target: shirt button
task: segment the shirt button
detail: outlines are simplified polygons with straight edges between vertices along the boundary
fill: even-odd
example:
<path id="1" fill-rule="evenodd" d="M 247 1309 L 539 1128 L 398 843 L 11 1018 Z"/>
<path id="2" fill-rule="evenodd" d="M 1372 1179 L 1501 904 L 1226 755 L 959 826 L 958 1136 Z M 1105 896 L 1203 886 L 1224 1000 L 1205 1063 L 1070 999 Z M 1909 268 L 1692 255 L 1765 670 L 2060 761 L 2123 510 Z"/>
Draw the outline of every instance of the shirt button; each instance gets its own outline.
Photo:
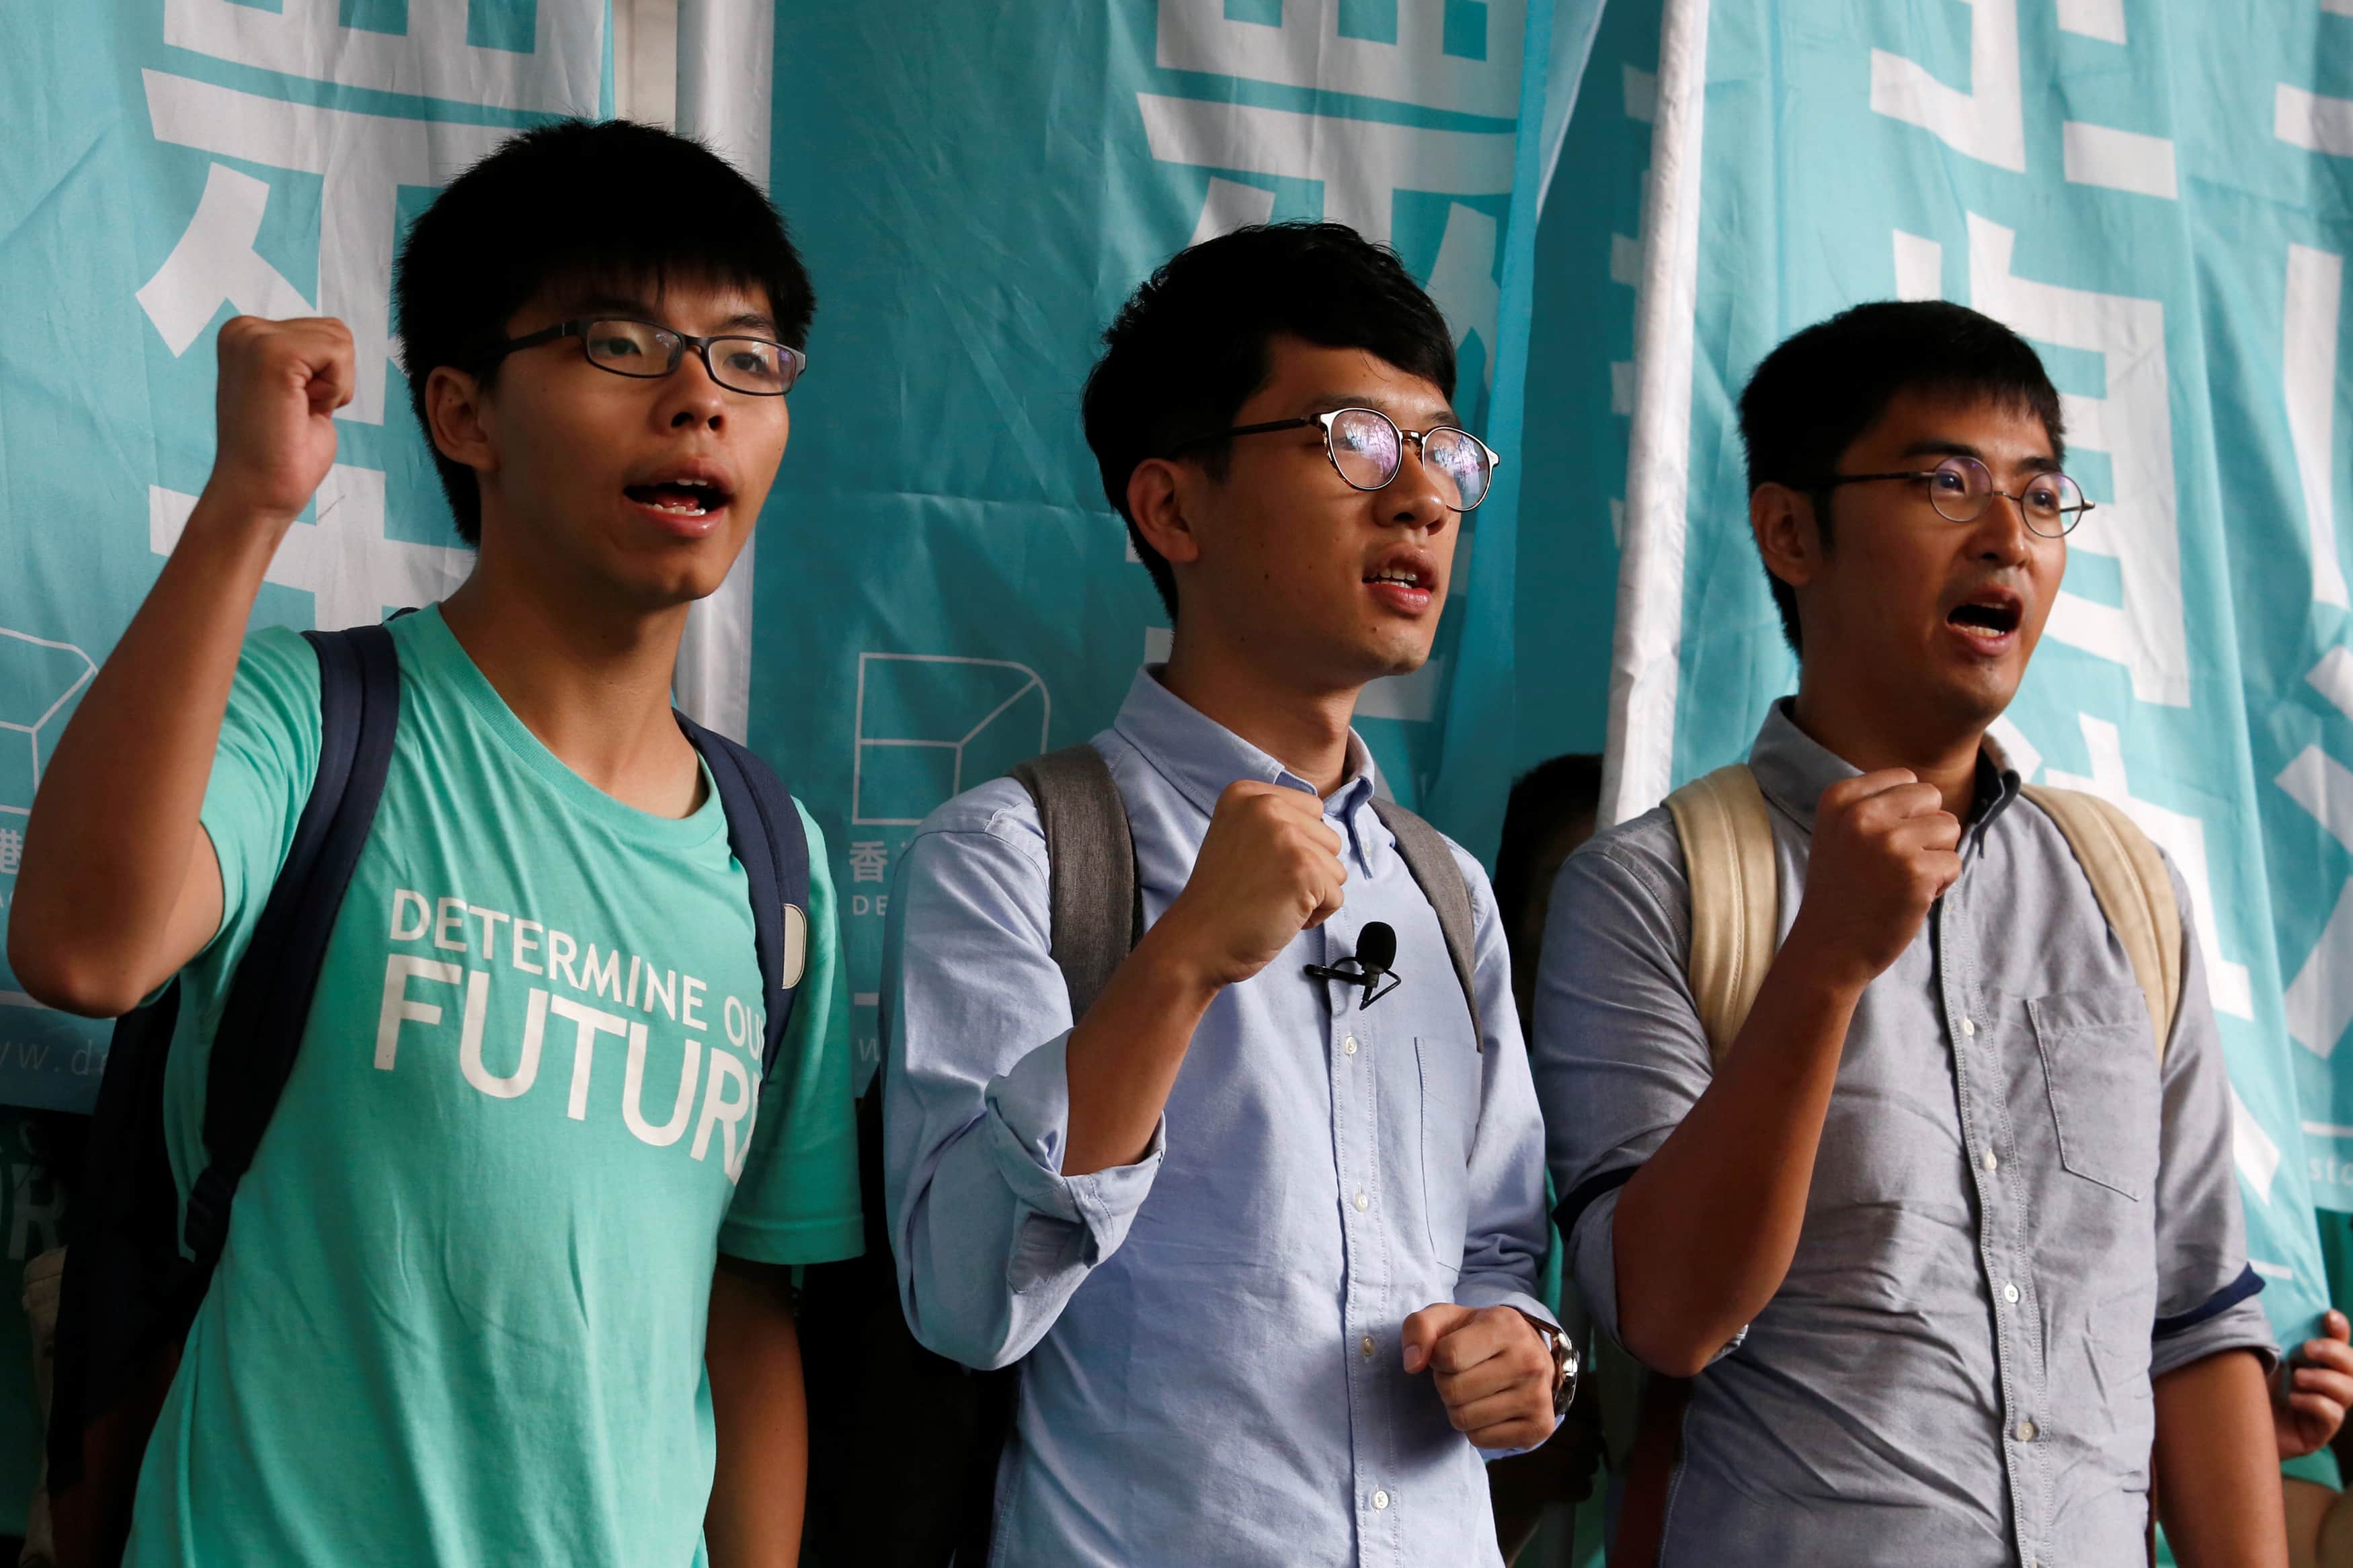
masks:
<path id="1" fill-rule="evenodd" d="M 1361 1342 L 1362 1355 L 1368 1359 L 1374 1355 L 1376 1349 L 1376 1341 L 1372 1335 L 1365 1335 Z"/>
<path id="2" fill-rule="evenodd" d="M 2007 1283 L 2003 1289 L 2003 1298 L 2006 1302 L 2013 1304 L 2017 1303 L 2021 1298 L 2021 1291 L 2015 1283 Z"/>
<path id="3" fill-rule="evenodd" d="M 1998 1169 L 1999 1163 L 1998 1156 L 1993 1149 L 1989 1147 L 1983 1152 L 1982 1162 L 1985 1170 L 1992 1172 Z"/>
<path id="4" fill-rule="evenodd" d="M 1368 1196 L 1364 1191 L 1360 1190 L 1355 1194 L 1354 1201 L 1355 1207 L 1360 1212 L 1367 1210 L 1369 1205 Z"/>
<path id="5" fill-rule="evenodd" d="M 2035 1439 L 2037 1429 L 2034 1424 L 2031 1420 L 2021 1422 L 2016 1429 L 2016 1436 L 2020 1442 L 2031 1442 Z"/>
<path id="6" fill-rule="evenodd" d="M 1977 1030 L 1973 1020 L 1965 1016 L 1961 1021 L 1961 1031 L 1965 1037 L 1974 1037 Z"/>
<path id="7" fill-rule="evenodd" d="M 1349 1056 L 1356 1054 L 1358 1047 L 1358 1042 L 1352 1035 L 1345 1037 L 1344 1041 L 1344 1054 Z"/>
<path id="8" fill-rule="evenodd" d="M 1390 1500 L 1388 1494 L 1384 1490 L 1376 1490 L 1372 1499 L 1374 1508 L 1377 1510 L 1387 1510 Z"/>

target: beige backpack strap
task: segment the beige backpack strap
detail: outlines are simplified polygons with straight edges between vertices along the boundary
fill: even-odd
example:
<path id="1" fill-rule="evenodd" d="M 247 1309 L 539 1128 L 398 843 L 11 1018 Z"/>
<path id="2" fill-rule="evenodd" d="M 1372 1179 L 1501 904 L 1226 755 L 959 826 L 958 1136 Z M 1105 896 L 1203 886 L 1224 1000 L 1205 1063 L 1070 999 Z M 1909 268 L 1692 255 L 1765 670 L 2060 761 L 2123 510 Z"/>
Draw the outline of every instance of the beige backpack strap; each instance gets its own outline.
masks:
<path id="1" fill-rule="evenodd" d="M 2022 793 L 2055 822 L 2090 881 L 2107 922 L 2126 952 L 2153 1020 L 2160 1062 L 2169 1040 L 2181 993 L 2181 915 L 2166 865 L 2155 846 L 2119 807 L 2094 795 L 2043 785 L 2027 785 Z"/>
<path id="2" fill-rule="evenodd" d="M 1686 972 L 1715 1064 L 1720 1065 L 1744 1023 L 1773 958 L 1778 939 L 1778 879 L 1769 810 L 1748 766 L 1735 763 L 1693 781 L 1673 793 L 1666 803 L 1681 837 L 1692 900 L 1692 945 Z"/>

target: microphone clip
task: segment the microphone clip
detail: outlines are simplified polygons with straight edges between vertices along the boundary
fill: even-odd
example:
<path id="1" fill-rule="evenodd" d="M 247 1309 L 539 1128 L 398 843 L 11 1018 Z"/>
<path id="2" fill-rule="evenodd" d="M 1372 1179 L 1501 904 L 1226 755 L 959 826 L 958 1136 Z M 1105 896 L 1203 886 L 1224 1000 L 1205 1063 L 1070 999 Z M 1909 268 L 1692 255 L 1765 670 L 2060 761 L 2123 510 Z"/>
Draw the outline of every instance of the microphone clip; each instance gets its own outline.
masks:
<path id="1" fill-rule="evenodd" d="M 1358 957 L 1350 955 L 1331 965 L 1309 964 L 1303 967 L 1308 975 L 1318 980 L 1361 986 L 1364 991 L 1357 1006 L 1360 1012 L 1398 987 L 1401 979 L 1393 970 L 1367 968 Z"/>

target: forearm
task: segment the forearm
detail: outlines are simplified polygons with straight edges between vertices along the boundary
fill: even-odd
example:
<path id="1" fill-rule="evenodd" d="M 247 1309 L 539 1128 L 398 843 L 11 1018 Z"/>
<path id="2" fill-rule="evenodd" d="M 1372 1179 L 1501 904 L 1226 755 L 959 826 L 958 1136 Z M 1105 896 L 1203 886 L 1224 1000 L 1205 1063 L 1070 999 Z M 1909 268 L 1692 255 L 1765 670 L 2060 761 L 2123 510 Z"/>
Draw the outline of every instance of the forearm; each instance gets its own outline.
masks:
<path id="1" fill-rule="evenodd" d="M 1069 1037 L 1066 1051 L 1069 1115 L 1062 1175 L 1076 1176 L 1133 1163 L 1143 1156 L 1159 1121 L 1197 1026 L 1219 988 L 1190 957 L 1180 936 L 1164 923 L 1147 931 Z"/>
<path id="2" fill-rule="evenodd" d="M 715 1470 L 703 1532 L 712 1568 L 793 1568 L 797 1562 L 804 1513 L 807 1456 L 806 1404 L 796 1325 L 790 1309 L 786 1270 L 723 1258 L 713 1279 L 706 1352 L 716 1444 Z"/>
<path id="3" fill-rule="evenodd" d="M 158 580 L 67 726 L 44 773 L 27 830 L 10 925 L 10 963 L 30 991 L 73 1011 L 122 1011 L 175 970 L 210 932 L 175 931 L 174 918 L 198 850 L 200 812 L 247 623 L 280 529 L 264 520 L 227 515 L 201 500 Z"/>
<path id="4" fill-rule="evenodd" d="M 1630 1352 L 1658 1369 L 1678 1376 L 1694 1374 L 1778 1289 L 1796 1249 L 1822 1127 L 1860 984 L 1826 979 L 1803 953 L 1786 949 L 1766 977 L 1748 1018 L 1707 1091 L 1619 1195 L 1612 1237 L 1620 1332 Z"/>
<path id="5" fill-rule="evenodd" d="M 2269 1398 L 2261 1362 L 2253 1352 L 2239 1350 L 2221 1352 L 2162 1375 L 2154 1382 L 2156 1434 L 2153 1461 L 2158 1513 L 2177 1561 L 2186 1568 L 2268 1568 L 2287 1563 L 2281 1488 Z"/>

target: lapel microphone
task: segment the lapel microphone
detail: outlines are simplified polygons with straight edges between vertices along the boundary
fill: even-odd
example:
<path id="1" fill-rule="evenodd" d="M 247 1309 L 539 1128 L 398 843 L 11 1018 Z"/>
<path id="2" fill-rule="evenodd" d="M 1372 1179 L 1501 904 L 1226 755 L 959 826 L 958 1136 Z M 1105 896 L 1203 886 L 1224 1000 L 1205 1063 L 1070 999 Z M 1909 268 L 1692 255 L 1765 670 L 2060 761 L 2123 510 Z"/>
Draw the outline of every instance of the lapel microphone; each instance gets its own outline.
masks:
<path id="1" fill-rule="evenodd" d="M 1392 967 L 1397 949 L 1397 936 L 1392 927 L 1384 921 L 1368 922 L 1359 935 L 1357 952 L 1330 965 L 1310 964 L 1303 966 L 1306 974 L 1317 980 L 1360 986 L 1363 992 L 1357 1009 L 1362 1010 L 1397 988 L 1402 979 Z"/>

